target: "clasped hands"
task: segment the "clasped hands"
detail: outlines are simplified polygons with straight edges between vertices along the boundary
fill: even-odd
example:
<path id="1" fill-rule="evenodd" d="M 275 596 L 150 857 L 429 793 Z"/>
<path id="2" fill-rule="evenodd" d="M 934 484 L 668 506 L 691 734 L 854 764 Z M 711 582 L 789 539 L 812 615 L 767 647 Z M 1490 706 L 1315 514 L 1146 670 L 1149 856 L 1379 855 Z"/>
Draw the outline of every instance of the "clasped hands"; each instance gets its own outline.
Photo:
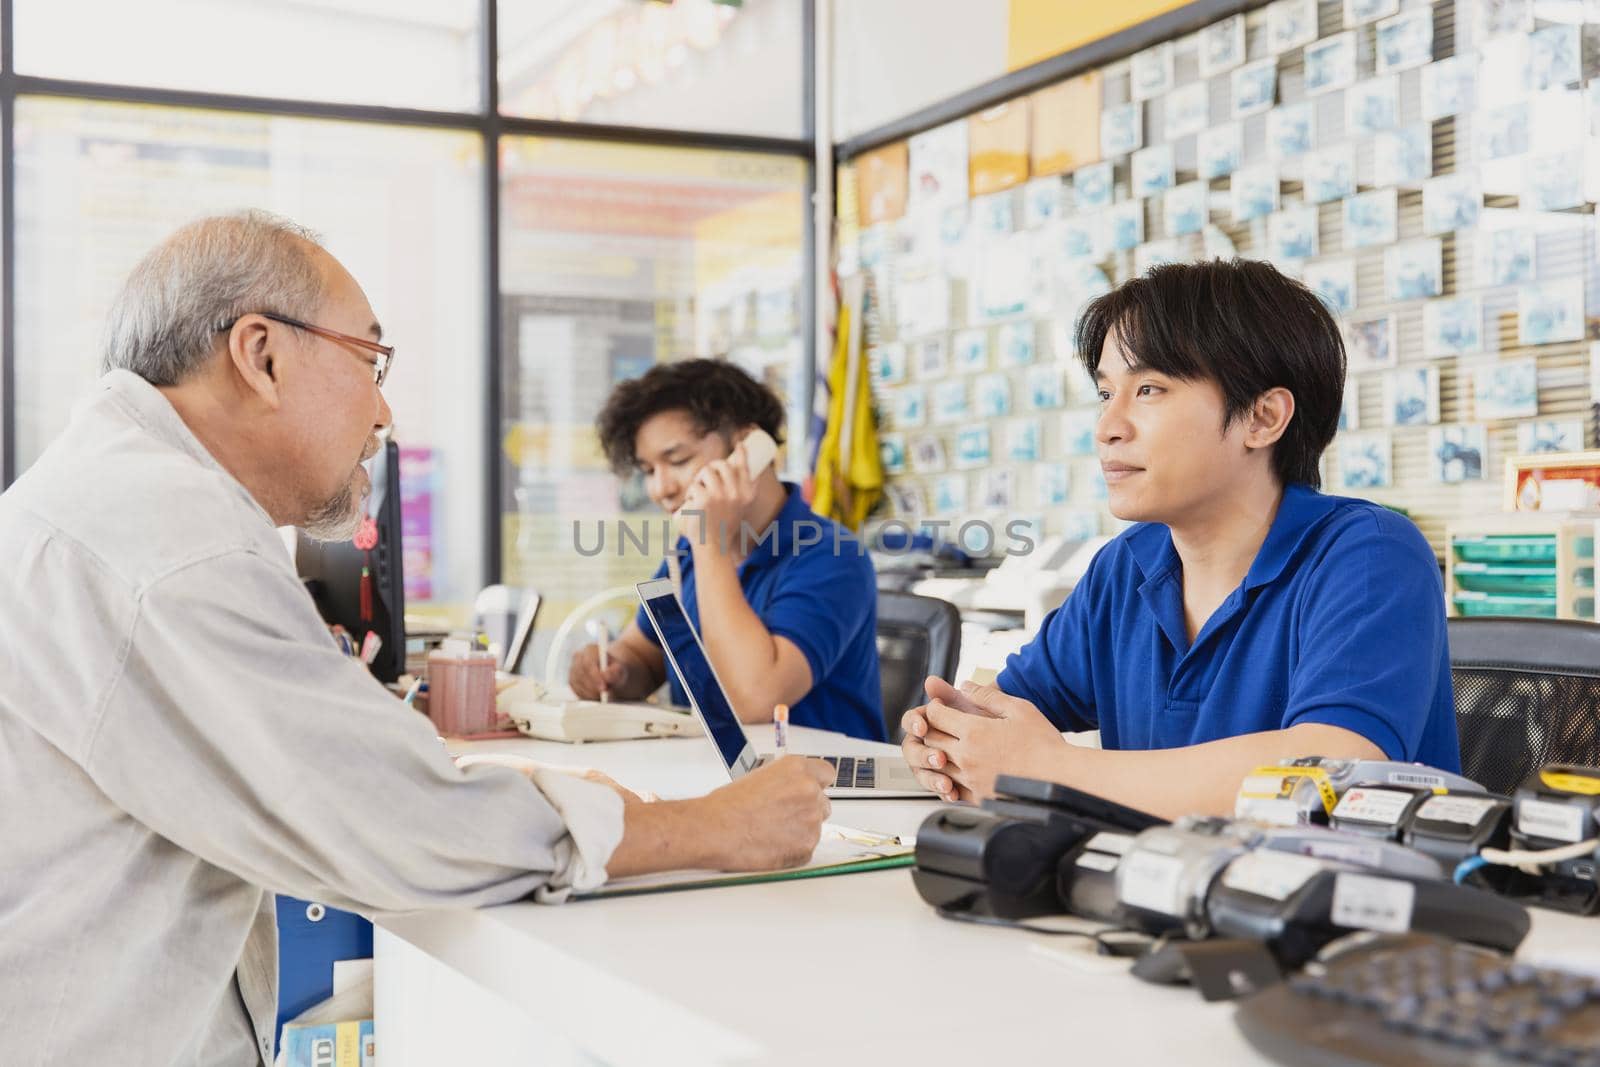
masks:
<path id="1" fill-rule="evenodd" d="M 959 689 L 934 676 L 924 682 L 929 703 L 906 711 L 900 723 L 906 735 L 902 743 L 902 753 L 921 783 L 944 799 L 972 801 L 992 796 L 999 773 L 1053 779 L 1067 745 L 1060 732 L 1031 702 L 1006 694 L 992 685 L 963 684 Z"/>

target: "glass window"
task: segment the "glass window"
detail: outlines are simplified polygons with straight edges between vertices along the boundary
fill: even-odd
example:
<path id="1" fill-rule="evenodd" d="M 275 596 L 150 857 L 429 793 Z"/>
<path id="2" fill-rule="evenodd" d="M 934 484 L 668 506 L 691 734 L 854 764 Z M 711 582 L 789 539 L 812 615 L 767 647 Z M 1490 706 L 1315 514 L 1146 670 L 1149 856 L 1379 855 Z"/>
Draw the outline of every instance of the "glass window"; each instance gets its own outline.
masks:
<path id="1" fill-rule="evenodd" d="M 18 473 L 62 430 L 73 402 L 99 375 L 101 333 L 107 308 L 133 264 L 178 225 L 201 215 L 252 207 L 278 212 L 316 230 L 364 288 L 398 356 L 384 391 L 395 413 L 395 439 L 407 452 L 413 506 L 406 543 L 408 585 L 415 601 L 469 605 L 482 579 L 481 521 L 485 511 L 481 414 L 484 383 L 482 140 L 472 133 L 22 96 L 16 108 L 17 298 L 16 398 Z"/>
<path id="2" fill-rule="evenodd" d="M 499 4 L 499 70 L 501 110 L 508 115 L 632 126 L 798 138 L 804 136 L 802 108 L 803 69 L 801 0 L 744 0 L 743 4 L 700 0 L 678 0 L 674 3 L 601 2 L 573 3 L 561 0 Z"/>
<path id="3" fill-rule="evenodd" d="M 14 0 L 15 67 L 23 74 L 161 88 L 455 111 L 481 108 L 480 0 L 230 0 L 226 3 L 168 0 Z"/>
<path id="4" fill-rule="evenodd" d="M 645 495 L 641 480 L 615 478 L 602 459 L 592 422 L 615 383 L 641 374 L 656 362 L 696 356 L 729 357 L 787 398 L 787 470 L 803 472 L 809 382 L 804 380 L 800 314 L 807 163 L 799 159 L 741 152 L 635 146 L 540 138 L 509 138 L 503 143 L 502 232 L 503 559 L 505 582 L 536 588 L 546 599 L 547 619 L 559 619 L 597 591 L 648 578 L 662 560 L 663 516 Z M 529 669 L 542 673 L 550 631 L 542 627 Z M 636 604 L 623 597 L 610 612 L 613 631 L 630 618 Z M 647 547 L 621 540 L 621 527 L 650 540 Z M 603 529 L 604 549 L 593 551 Z"/>

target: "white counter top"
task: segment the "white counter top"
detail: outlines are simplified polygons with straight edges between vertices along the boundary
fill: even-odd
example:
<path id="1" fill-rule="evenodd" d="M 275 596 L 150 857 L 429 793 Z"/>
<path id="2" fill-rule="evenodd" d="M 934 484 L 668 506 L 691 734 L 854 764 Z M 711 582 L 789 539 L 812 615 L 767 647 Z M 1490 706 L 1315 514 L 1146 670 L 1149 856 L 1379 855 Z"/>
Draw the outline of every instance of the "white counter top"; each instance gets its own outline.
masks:
<path id="1" fill-rule="evenodd" d="M 1262 1063 L 1233 1028 L 1231 1006 L 1203 1003 L 1193 989 L 1151 987 L 1124 974 L 1128 963 L 1097 957 L 1084 941 L 959 924 L 940 919 L 916 894 L 907 869 L 549 906 L 518 904 L 475 912 L 423 913 L 382 919 L 378 933 L 378 1037 L 385 1067 L 446 1063 L 600 1062 L 620 1067 L 669 1064 L 1008 1063 L 1051 1061 L 1240 1065 Z M 487 742 L 475 747 L 517 752 L 550 762 L 597 766 L 626 784 L 674 797 L 699 792 L 727 780 L 707 741 L 686 739 L 571 746 L 525 741 Z M 840 801 L 833 807 L 837 823 L 890 832 L 914 830 L 934 804 L 917 801 Z M 1583 943 L 1600 959 L 1600 922 L 1538 911 L 1527 949 L 1561 952 Z M 796 729 L 791 749 L 823 753 L 860 753 L 862 742 Z"/>

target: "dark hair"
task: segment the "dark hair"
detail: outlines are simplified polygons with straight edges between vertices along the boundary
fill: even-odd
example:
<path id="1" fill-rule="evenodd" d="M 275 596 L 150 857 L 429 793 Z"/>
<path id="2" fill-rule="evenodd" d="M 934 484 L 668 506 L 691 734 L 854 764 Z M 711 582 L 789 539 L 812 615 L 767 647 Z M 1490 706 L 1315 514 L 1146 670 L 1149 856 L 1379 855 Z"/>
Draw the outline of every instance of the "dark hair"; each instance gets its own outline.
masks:
<path id="1" fill-rule="evenodd" d="M 1290 422 L 1273 449 L 1272 466 L 1281 483 L 1320 487 L 1319 459 L 1336 434 L 1346 371 L 1345 346 L 1335 319 L 1317 296 L 1264 261 L 1238 260 L 1159 266 L 1090 302 L 1078 325 L 1076 340 L 1079 357 L 1093 377 L 1107 337 L 1113 335 L 1139 364 L 1182 381 L 1211 380 L 1221 388 L 1225 404 L 1224 429 L 1248 413 L 1261 393 L 1280 386 L 1292 393 L 1296 406 Z"/>
<path id="2" fill-rule="evenodd" d="M 726 435 L 737 429 L 754 423 L 781 444 L 784 406 L 775 393 L 733 363 L 714 359 L 694 359 L 658 364 L 638 378 L 621 382 L 614 388 L 595 423 L 607 461 L 619 473 L 628 473 L 636 463 L 635 442 L 639 428 L 653 416 L 669 411 L 683 411 L 702 435 L 714 432 Z"/>

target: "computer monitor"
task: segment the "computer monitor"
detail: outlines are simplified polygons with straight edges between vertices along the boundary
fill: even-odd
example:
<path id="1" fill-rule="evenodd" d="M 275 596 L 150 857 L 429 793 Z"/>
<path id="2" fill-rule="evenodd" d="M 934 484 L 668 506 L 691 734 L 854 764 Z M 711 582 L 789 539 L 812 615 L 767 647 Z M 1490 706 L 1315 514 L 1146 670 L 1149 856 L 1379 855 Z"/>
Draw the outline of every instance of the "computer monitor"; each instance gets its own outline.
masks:
<path id="1" fill-rule="evenodd" d="M 369 551 L 358 549 L 352 541 L 318 542 L 300 532 L 297 537 L 296 567 L 325 622 L 343 626 L 359 648 L 369 631 L 376 632 L 383 642 L 369 669 L 381 681 L 392 682 L 404 671 L 406 642 L 398 446 L 390 439 L 367 464 L 373 488 L 364 505 L 366 514 L 377 523 L 377 545 Z M 362 568 L 370 569 L 371 617 L 363 620 L 361 608 Z"/>

